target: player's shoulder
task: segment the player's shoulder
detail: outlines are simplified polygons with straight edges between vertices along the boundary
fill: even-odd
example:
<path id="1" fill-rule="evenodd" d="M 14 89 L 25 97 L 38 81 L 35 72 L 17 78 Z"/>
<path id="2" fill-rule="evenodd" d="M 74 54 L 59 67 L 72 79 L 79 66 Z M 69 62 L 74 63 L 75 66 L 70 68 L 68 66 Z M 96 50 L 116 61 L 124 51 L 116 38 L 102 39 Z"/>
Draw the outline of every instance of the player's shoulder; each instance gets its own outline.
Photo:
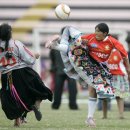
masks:
<path id="1" fill-rule="evenodd" d="M 24 44 L 19 40 L 14 40 L 14 44 L 19 45 Z"/>
<path id="2" fill-rule="evenodd" d="M 110 35 L 109 34 L 108 39 L 109 39 L 113 41 L 118 41 L 116 38 Z"/>

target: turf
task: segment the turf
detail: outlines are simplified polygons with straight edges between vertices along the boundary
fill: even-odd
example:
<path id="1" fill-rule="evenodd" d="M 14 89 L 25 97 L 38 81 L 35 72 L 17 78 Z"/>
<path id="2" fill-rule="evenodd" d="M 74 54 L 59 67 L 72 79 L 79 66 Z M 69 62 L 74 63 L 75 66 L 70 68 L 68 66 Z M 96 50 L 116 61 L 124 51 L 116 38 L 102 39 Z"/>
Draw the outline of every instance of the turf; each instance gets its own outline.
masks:
<path id="1" fill-rule="evenodd" d="M 102 115 L 102 112 L 100 111 L 96 111 L 95 116 L 95 118 L 97 126 L 96 128 L 88 128 L 84 122 L 86 117 L 87 111 L 87 104 L 79 104 L 80 110 L 75 111 L 69 109 L 67 104 L 62 104 L 60 109 L 58 110 L 52 110 L 51 108 L 51 104 L 47 102 L 43 102 L 41 106 L 41 111 L 43 115 L 43 117 L 41 121 L 37 121 L 35 118 L 34 113 L 32 112 L 29 113 L 27 118 L 28 122 L 27 124 L 23 124 L 19 127 L 21 128 L 14 128 L 13 125 L 13 121 L 7 119 L 4 114 L 1 108 L 0 111 L 0 130 L 93 130 L 91 129 L 98 130 L 130 130 L 130 113 L 129 111 L 124 113 L 125 117 L 125 119 L 122 119 L 122 120 L 118 118 L 118 113 L 116 105 L 113 104 L 112 106 L 112 110 L 108 113 L 109 118 L 107 119 L 101 119 Z"/>

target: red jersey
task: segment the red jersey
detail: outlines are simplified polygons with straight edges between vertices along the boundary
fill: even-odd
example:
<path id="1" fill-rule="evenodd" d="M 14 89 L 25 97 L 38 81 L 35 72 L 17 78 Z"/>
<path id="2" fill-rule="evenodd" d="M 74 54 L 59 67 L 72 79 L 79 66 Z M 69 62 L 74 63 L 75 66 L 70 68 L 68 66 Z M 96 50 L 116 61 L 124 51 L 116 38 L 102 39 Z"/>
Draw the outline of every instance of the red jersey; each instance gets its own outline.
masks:
<path id="1" fill-rule="evenodd" d="M 89 40 L 88 41 L 87 45 L 89 49 L 89 53 L 93 59 L 94 57 L 94 59 L 99 62 L 103 62 L 107 61 L 110 55 L 112 50 L 114 49 L 112 48 L 116 48 L 120 52 L 122 57 L 127 57 L 127 53 L 122 44 L 114 38 L 110 36 L 108 36 L 102 41 L 98 41 L 95 36 L 95 34 L 92 34 L 88 35 L 83 35 L 82 38 L 83 39 Z"/>
<path id="2" fill-rule="evenodd" d="M 108 66 L 112 74 L 117 75 L 117 74 L 122 75 L 124 74 L 124 69 L 121 67 L 123 67 L 122 62 L 124 57 L 128 57 L 127 51 L 125 50 L 123 46 L 119 41 L 114 38 L 110 36 L 108 36 L 102 41 L 100 41 L 96 40 L 95 34 L 89 34 L 91 35 L 86 35 L 82 36 L 82 40 L 83 39 L 89 40 L 88 41 L 87 45 L 89 49 L 89 53 L 93 59 L 94 59 L 99 62 L 107 62 L 108 64 Z M 116 51 L 112 51 L 114 50 L 114 47 Z"/>
<path id="3" fill-rule="evenodd" d="M 120 53 L 117 49 L 113 49 L 109 58 L 107 62 L 108 63 L 108 67 L 110 70 L 111 74 L 116 75 L 125 75 L 126 73 L 125 66 L 124 66 L 122 57 Z"/>

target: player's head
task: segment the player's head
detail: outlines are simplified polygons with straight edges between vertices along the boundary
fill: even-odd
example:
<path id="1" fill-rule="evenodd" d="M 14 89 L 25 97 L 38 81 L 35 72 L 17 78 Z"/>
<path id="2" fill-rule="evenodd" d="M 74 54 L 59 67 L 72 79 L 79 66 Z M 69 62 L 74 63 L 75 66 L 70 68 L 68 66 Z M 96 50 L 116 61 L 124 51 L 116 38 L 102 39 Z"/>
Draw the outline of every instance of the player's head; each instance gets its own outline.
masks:
<path id="1" fill-rule="evenodd" d="M 11 26 L 5 23 L 3 24 L 1 24 L 0 27 L 0 39 L 3 41 L 7 41 L 11 39 L 12 35 L 12 30 Z"/>
<path id="2" fill-rule="evenodd" d="M 1 24 L 0 27 L 0 40 L 3 41 L 4 41 L 5 45 L 4 50 L 7 51 L 8 51 L 9 41 L 11 39 L 12 35 L 12 30 L 11 26 L 5 23 L 3 24 Z M 11 58 L 12 56 L 13 55 L 8 52 L 6 54 L 6 55 L 7 58 Z"/>
<path id="3" fill-rule="evenodd" d="M 95 29 L 96 39 L 98 40 L 102 40 L 107 36 L 109 32 L 109 28 L 107 24 L 105 23 L 98 23 L 100 24 L 96 25 Z"/>

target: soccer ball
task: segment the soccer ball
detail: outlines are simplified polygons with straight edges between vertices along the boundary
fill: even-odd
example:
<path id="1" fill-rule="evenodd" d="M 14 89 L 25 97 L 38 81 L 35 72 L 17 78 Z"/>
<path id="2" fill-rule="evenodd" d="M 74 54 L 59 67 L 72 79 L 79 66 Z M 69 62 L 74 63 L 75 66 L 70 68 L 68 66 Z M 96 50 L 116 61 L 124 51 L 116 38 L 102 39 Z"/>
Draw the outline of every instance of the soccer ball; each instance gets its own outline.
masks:
<path id="1" fill-rule="evenodd" d="M 55 10 L 55 14 L 57 18 L 62 19 L 67 19 L 69 17 L 70 13 L 70 11 L 71 11 L 69 6 L 65 4 L 58 4 L 60 5 L 56 6 Z"/>

